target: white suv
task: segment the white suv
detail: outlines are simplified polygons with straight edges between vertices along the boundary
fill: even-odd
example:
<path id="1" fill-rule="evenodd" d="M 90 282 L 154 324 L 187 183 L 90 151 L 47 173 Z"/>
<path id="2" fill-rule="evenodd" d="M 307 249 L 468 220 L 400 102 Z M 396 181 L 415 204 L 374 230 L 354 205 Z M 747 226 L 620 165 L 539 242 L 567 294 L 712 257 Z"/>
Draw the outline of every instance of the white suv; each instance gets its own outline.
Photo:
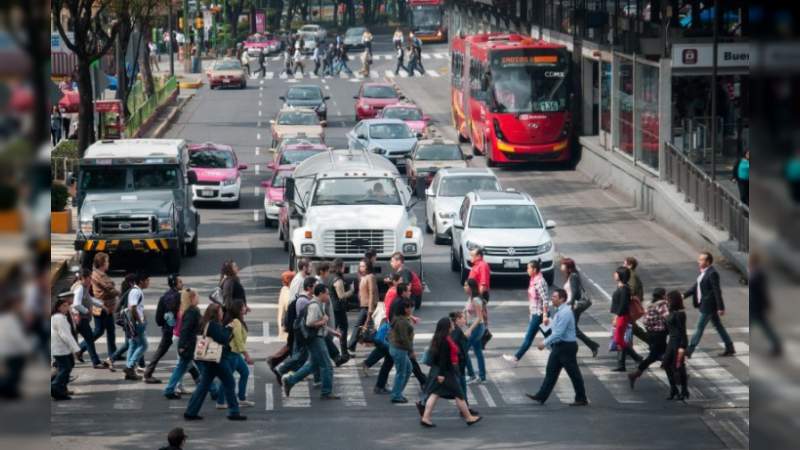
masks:
<path id="1" fill-rule="evenodd" d="M 476 191 L 467 194 L 453 223 L 451 249 L 451 270 L 460 271 L 462 283 L 466 280 L 471 268 L 469 251 L 479 247 L 483 249 L 485 261 L 489 264 L 492 276 L 518 276 L 526 274 L 527 263 L 532 260 L 540 259 L 542 263 L 542 271 L 548 284 L 552 284 L 554 273 L 554 252 L 553 243 L 548 230 L 555 228 L 556 224 L 551 220 L 544 220 L 539 209 L 534 201 L 528 194 L 514 191 L 499 192 L 493 191 Z"/>
<path id="2" fill-rule="evenodd" d="M 482 168 L 445 168 L 438 171 L 433 179 L 429 188 L 425 191 L 426 211 L 426 230 L 434 234 L 434 240 L 437 245 L 451 239 L 451 227 L 466 194 L 472 191 L 484 190 L 489 191 L 500 191 L 500 184 L 492 169 Z"/>

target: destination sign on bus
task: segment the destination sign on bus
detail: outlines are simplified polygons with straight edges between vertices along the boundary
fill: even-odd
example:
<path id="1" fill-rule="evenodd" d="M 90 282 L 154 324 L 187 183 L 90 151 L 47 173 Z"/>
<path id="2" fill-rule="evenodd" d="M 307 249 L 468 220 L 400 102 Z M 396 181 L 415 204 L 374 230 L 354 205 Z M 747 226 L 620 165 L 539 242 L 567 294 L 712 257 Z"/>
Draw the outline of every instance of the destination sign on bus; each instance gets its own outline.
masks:
<path id="1" fill-rule="evenodd" d="M 516 67 L 533 66 L 546 65 L 551 66 L 559 63 L 558 55 L 511 55 L 507 56 L 501 56 L 494 61 L 502 67 Z"/>

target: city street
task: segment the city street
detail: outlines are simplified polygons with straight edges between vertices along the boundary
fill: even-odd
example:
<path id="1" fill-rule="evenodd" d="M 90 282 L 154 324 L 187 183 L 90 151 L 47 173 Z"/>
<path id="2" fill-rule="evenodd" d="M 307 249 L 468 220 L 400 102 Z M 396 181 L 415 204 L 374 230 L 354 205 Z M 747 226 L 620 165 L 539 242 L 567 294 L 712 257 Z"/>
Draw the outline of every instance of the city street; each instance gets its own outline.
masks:
<path id="1" fill-rule="evenodd" d="M 287 88 L 298 83 L 320 85 L 329 99 L 325 142 L 335 148 L 347 148 L 346 134 L 355 124 L 354 102 L 362 77 L 321 78 L 309 76 L 314 63 L 307 61 L 304 77 L 281 77 L 282 59 L 269 57 L 266 78 L 250 79 L 246 90 L 198 90 L 165 137 L 232 145 L 240 162 L 245 164 L 240 208 L 200 205 L 199 255 L 183 260 L 181 275 L 186 285 L 200 291 L 202 305 L 217 282 L 222 262 L 231 258 L 238 263 L 250 307 L 248 348 L 254 361 L 248 398 L 257 405 L 241 409 L 248 422 L 232 423 L 207 399 L 202 409 L 203 422 L 185 422 L 182 416 L 188 399 L 166 401 L 161 386 L 125 381 L 121 371 L 94 370 L 87 364 L 78 364 L 71 388 L 77 391 L 71 402 L 51 402 L 51 446 L 60 449 L 119 449 L 158 448 L 171 428 L 182 425 L 189 437 L 186 449 L 326 448 L 331 449 L 465 448 L 632 449 L 703 449 L 749 448 L 750 363 L 747 288 L 740 283 L 740 274 L 718 263 L 726 306 L 724 322 L 736 346 L 736 357 L 718 358 L 722 343 L 711 325 L 688 365 L 691 396 L 687 402 L 667 402 L 668 382 L 659 364 L 654 364 L 631 391 L 626 375 L 612 372 L 617 354 L 609 353 L 610 295 L 615 287 L 611 274 L 626 256 L 636 256 L 647 299 L 654 287 L 687 290 L 697 278 L 697 249 L 612 192 L 597 185 L 580 172 L 546 164 L 495 170 L 503 187 L 527 192 L 534 198 L 545 217 L 558 223 L 554 233 L 556 255 L 573 258 L 583 273 L 594 304 L 582 318 L 580 327 L 602 346 L 597 359 L 582 345 L 578 357 L 590 404 L 587 408 L 570 408 L 574 391 L 563 372 L 552 397 L 544 406 L 527 399 L 525 392 L 535 393 L 542 381 L 548 353 L 532 347 L 515 369 L 501 357 L 517 350 L 528 322 L 527 279 L 493 280 L 490 316 L 493 339 L 486 348 L 488 383 L 468 386 L 470 405 L 484 416 L 482 423 L 468 429 L 448 402 L 440 402 L 434 417 L 437 429 L 422 429 L 412 401 L 418 399 L 419 387 L 413 378 L 406 389 L 409 405 L 393 405 L 386 396 L 372 394 L 378 367 L 365 379 L 356 368 L 371 348 L 359 347 L 356 358 L 335 370 L 334 389 L 343 399 L 323 402 L 308 380 L 296 386 L 287 400 L 264 360 L 278 348 L 276 312 L 281 273 L 289 264 L 275 228 L 264 228 L 262 181 L 268 179 L 267 163 L 271 158 L 269 120 L 275 117 Z M 376 36 L 371 80 L 393 82 L 432 119 L 438 135 L 455 140 L 450 111 L 450 63 L 447 44 L 424 45 L 425 76 L 396 76 L 390 35 Z M 464 307 L 464 296 L 458 273 L 450 271 L 449 245 L 434 245 L 432 235 L 426 234 L 423 256 L 425 292 L 414 346 L 420 355 L 426 348 L 438 319 Z M 158 298 L 166 290 L 165 270 L 157 263 L 146 265 L 152 276 L 151 287 L 145 291 L 149 354 L 156 348 L 160 334 L 152 318 Z M 165 383 L 175 364 L 174 346 L 154 375 Z M 112 260 L 113 278 L 118 285 L 133 262 Z M 687 301 L 688 327 L 690 338 L 699 314 Z M 424 201 L 414 206 L 420 228 L 424 228 Z M 352 52 L 349 66 L 355 73 L 360 67 L 359 53 Z M 475 157 L 470 165 L 485 166 L 484 157 Z M 637 350 L 646 354 L 646 346 L 638 341 Z M 462 144 L 463 152 L 471 154 L 470 144 Z M 563 285 L 563 277 L 556 275 L 555 285 Z"/>

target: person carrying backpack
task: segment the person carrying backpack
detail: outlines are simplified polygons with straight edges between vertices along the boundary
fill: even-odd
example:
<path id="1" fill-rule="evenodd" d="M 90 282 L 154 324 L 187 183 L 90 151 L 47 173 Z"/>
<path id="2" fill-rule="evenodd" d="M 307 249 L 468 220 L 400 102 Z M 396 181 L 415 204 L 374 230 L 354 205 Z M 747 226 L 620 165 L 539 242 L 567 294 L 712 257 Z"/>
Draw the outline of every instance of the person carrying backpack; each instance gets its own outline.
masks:
<path id="1" fill-rule="evenodd" d="M 122 313 L 130 336 L 128 354 L 124 371 L 126 380 L 132 380 L 136 381 L 141 380 L 140 376 L 136 374 L 134 367 L 139 360 L 143 360 L 147 347 L 146 324 L 144 312 L 144 290 L 149 287 L 149 275 L 142 273 L 137 273 L 134 280 L 134 285 L 130 290 L 128 294 L 126 308 Z"/>
<path id="2" fill-rule="evenodd" d="M 318 280 L 312 276 L 308 276 L 303 281 L 302 287 L 303 292 L 297 295 L 295 299 L 289 304 L 283 325 L 288 331 L 292 349 L 291 356 L 280 365 L 273 372 L 276 376 L 278 384 L 282 384 L 284 375 L 301 368 L 305 363 L 308 357 L 307 341 L 306 337 L 302 332 L 302 318 L 312 298 L 314 287 L 318 284 Z"/>
<path id="3" fill-rule="evenodd" d="M 123 356 L 127 354 L 130 343 L 129 341 L 130 337 L 128 331 L 123 325 L 124 323 L 122 315 L 123 311 L 127 308 L 127 300 L 129 292 L 134 285 L 135 278 L 135 274 L 127 274 L 121 284 L 122 293 L 119 297 L 119 301 L 112 312 L 109 316 L 114 326 L 118 325 L 122 328 L 125 335 L 125 343 L 114 351 L 109 357 L 108 362 L 112 371 L 114 371 L 113 362 L 127 359 Z M 137 365 L 144 370 L 144 359 L 142 358 Z"/>
<path id="4" fill-rule="evenodd" d="M 183 281 L 175 274 L 167 276 L 168 289 L 160 298 L 157 305 L 155 317 L 156 325 L 160 327 L 162 331 L 162 335 L 157 349 L 155 353 L 152 357 L 144 373 L 144 379 L 146 383 L 153 384 L 161 383 L 158 379 L 153 378 L 153 374 L 159 361 L 171 347 L 173 342 L 173 334 L 180 305 L 181 290 L 183 289 Z"/>

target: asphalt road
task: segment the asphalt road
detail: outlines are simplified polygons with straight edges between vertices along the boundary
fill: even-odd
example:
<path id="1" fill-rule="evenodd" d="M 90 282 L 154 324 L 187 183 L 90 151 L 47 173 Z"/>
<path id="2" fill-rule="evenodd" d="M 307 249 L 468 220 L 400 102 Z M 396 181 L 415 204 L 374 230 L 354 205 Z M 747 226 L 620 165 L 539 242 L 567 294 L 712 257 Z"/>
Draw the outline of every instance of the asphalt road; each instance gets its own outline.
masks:
<path id="1" fill-rule="evenodd" d="M 275 309 L 280 275 L 289 262 L 274 229 L 264 229 L 261 181 L 267 179 L 266 162 L 271 158 L 269 122 L 281 105 L 278 99 L 292 83 L 319 83 L 330 97 L 326 141 L 337 149 L 346 146 L 345 134 L 354 124 L 353 98 L 361 79 L 281 79 L 281 62 L 269 60 L 270 79 L 250 81 L 247 90 L 199 90 L 167 135 L 193 142 L 211 141 L 232 145 L 241 161 L 249 166 L 243 178 L 242 203 L 238 209 L 201 206 L 200 255 L 184 261 L 182 276 L 187 285 L 209 294 L 218 279 L 219 268 L 225 259 L 237 260 L 253 311 L 248 318 L 251 355 L 256 359 L 249 395 L 257 407 L 242 410 L 251 420 L 233 424 L 207 400 L 202 413 L 206 421 L 186 424 L 181 417 L 187 400 L 169 402 L 160 395 L 163 387 L 122 381 L 122 374 L 78 366 L 74 401 L 51 404 L 52 448 L 88 449 L 99 448 L 126 449 L 159 447 L 170 427 L 183 426 L 190 437 L 188 448 L 349 448 L 550 448 L 554 449 L 657 448 L 749 448 L 749 343 L 745 289 L 734 272 L 721 267 L 728 314 L 724 318 L 740 353 L 736 358 L 716 358 L 721 343 L 710 327 L 689 366 L 693 398 L 687 403 L 665 402 L 665 374 L 656 364 L 631 392 L 623 375 L 610 372 L 615 355 L 602 351 L 596 360 L 582 346 L 579 357 L 591 406 L 579 409 L 569 408 L 573 390 L 564 374 L 547 406 L 533 405 L 523 394 L 537 389 L 542 380 L 547 354 L 532 348 L 515 369 L 500 358 L 518 347 L 528 319 L 524 279 L 493 282 L 490 324 L 495 337 L 487 349 L 488 383 L 469 387 L 471 402 L 484 415 L 484 422 L 469 430 L 458 418 L 454 407 L 442 402 L 434 416 L 438 429 L 421 429 L 413 406 L 391 405 L 386 397 L 372 394 L 376 371 L 367 379 L 358 374 L 355 365 L 367 352 L 360 348 L 357 359 L 336 370 L 334 387 L 344 398 L 337 402 L 321 402 L 310 385 L 298 385 L 287 402 L 265 365 L 265 358 L 277 349 Z M 648 292 L 654 287 L 687 288 L 696 278 L 696 249 L 636 211 L 635 206 L 600 188 L 578 172 L 542 167 L 497 170 L 503 185 L 532 193 L 546 217 L 559 223 L 554 236 L 557 253 L 574 258 L 591 282 L 590 291 L 595 303 L 580 324 L 604 349 L 608 344 L 608 294 L 613 290 L 612 271 L 629 254 L 641 260 L 640 275 Z M 449 247 L 426 238 L 424 256 L 426 289 L 416 345 L 419 352 L 425 348 L 436 321 L 464 303 L 458 276 L 449 269 Z M 406 95 L 431 115 L 441 136 L 455 138 L 450 121 L 447 45 L 425 46 L 427 76 L 393 79 Z M 374 73 L 381 80 L 394 69 L 387 35 L 376 38 Z M 166 289 L 165 282 L 156 263 L 146 265 L 155 275 L 145 298 L 151 318 L 158 296 Z M 155 374 L 165 381 L 175 363 L 172 351 Z M 157 346 L 158 330 L 149 326 L 150 352 Z M 117 282 L 129 264 L 115 261 Z M 415 399 L 418 389 L 413 379 L 405 394 Z M 688 322 L 693 325 L 697 314 L 691 309 Z M 422 225 L 422 203 L 415 209 Z M 350 67 L 355 70 L 361 65 L 354 57 Z M 483 165 L 483 158 L 476 158 L 473 165 Z"/>

